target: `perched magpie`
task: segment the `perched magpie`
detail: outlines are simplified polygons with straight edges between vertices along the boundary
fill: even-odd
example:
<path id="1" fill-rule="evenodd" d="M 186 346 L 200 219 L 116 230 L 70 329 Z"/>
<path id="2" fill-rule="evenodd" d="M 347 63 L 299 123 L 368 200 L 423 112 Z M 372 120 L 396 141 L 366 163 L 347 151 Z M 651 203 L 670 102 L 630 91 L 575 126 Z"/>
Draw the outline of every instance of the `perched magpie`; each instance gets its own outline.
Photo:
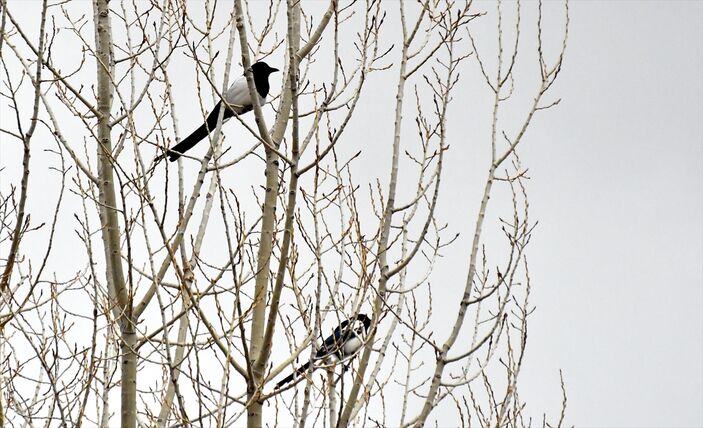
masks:
<path id="1" fill-rule="evenodd" d="M 234 81 L 224 94 L 224 98 L 230 106 L 224 111 L 223 118 L 223 123 L 233 116 L 243 114 L 252 110 L 253 106 L 245 76 L 242 76 Z M 220 109 L 223 103 L 219 101 L 207 117 L 206 122 L 197 129 L 191 134 L 173 147 L 168 150 L 167 155 L 171 162 L 175 161 L 184 153 L 193 147 L 215 129 Z M 270 74 L 279 70 L 271 67 L 266 63 L 261 61 L 255 63 L 251 66 L 256 90 L 259 96 L 259 101 L 261 105 L 265 104 L 269 89 L 269 85 L 268 78 Z"/>
<path id="2" fill-rule="evenodd" d="M 285 384 L 295 379 L 295 377 L 309 369 L 317 361 L 332 357 L 339 361 L 343 360 L 354 355 L 362 347 L 365 335 L 368 331 L 371 324 L 371 319 L 364 314 L 359 314 L 353 318 L 342 322 L 334 331 L 332 335 L 327 338 L 311 360 L 302 366 L 298 368 L 291 374 L 276 384 L 275 389 L 278 389 Z"/>

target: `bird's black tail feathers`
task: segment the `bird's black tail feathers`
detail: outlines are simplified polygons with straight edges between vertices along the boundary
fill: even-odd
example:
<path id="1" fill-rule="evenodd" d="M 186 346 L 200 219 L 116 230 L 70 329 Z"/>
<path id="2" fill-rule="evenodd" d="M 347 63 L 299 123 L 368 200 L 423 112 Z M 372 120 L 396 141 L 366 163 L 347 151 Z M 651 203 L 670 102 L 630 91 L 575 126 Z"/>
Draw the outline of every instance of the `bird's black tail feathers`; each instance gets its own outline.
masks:
<path id="1" fill-rule="evenodd" d="M 222 103 L 220 100 L 216 105 L 203 124 L 187 137 L 166 152 L 170 162 L 172 162 L 176 160 L 184 153 L 189 150 L 206 137 L 216 128 L 219 111 Z M 234 114 L 230 109 L 226 109 L 224 113 L 223 120 L 227 119 L 233 116 Z"/>
<path id="2" fill-rule="evenodd" d="M 280 388 L 284 385 L 292 381 L 300 374 L 308 370 L 312 362 L 308 362 L 302 366 L 298 368 L 292 373 L 288 376 L 276 384 L 275 389 L 279 389 Z"/>

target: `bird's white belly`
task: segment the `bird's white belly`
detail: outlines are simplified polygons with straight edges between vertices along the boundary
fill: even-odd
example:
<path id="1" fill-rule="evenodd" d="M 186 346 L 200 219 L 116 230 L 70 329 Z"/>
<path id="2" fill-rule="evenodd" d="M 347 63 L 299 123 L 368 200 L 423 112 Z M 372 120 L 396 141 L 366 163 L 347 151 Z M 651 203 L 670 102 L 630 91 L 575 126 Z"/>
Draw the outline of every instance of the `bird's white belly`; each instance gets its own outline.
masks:
<path id="1" fill-rule="evenodd" d="M 360 349 L 362 345 L 362 341 L 357 337 L 352 337 L 343 344 L 342 351 L 343 355 L 346 356 L 350 355 L 354 353 Z"/>

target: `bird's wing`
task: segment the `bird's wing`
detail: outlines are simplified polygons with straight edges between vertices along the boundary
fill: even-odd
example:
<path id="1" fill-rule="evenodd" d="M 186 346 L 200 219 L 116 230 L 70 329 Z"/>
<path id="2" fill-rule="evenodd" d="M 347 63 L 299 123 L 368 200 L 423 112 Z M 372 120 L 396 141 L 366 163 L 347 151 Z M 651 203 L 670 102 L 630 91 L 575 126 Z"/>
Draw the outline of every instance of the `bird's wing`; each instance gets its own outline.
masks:
<path id="1" fill-rule="evenodd" d="M 233 82 L 227 90 L 224 95 L 225 100 L 234 108 L 237 114 L 242 114 L 250 110 L 252 103 L 246 79 L 243 75 Z M 260 106 L 266 103 L 266 99 L 259 95 Z"/>
<path id="2" fill-rule="evenodd" d="M 237 114 L 241 114 L 240 108 L 252 105 L 251 99 L 245 77 L 241 76 L 233 82 L 231 86 L 227 90 L 224 95 L 225 100 L 234 108 Z"/>
<path id="3" fill-rule="evenodd" d="M 347 329 L 348 321 L 344 321 L 343 323 L 334 330 L 333 334 L 326 338 L 319 350 L 317 352 L 315 358 L 323 358 L 327 356 L 337 352 L 343 344 L 343 342 L 347 339 L 348 335 Z"/>

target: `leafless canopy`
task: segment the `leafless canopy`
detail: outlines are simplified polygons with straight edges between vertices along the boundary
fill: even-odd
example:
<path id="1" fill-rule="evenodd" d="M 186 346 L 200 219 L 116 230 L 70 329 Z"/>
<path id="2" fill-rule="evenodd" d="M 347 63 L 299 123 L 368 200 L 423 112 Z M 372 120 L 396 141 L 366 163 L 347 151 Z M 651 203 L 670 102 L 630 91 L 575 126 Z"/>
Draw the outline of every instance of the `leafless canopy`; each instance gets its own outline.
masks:
<path id="1" fill-rule="evenodd" d="M 529 216 L 528 171 L 518 154 L 532 122 L 560 101 L 550 94 L 562 67 L 568 32 L 568 4 L 528 3 L 481 3 L 459 0 L 199 1 L 169 0 L 1 1 L 0 250 L 0 426 L 202 426 L 423 426 L 427 424 L 505 427 L 550 424 L 541 414 L 533 421 L 519 393 L 518 380 L 526 350 L 531 286 L 527 249 L 537 222 Z M 269 103 L 222 126 L 222 117 L 207 141 L 174 163 L 154 161 L 200 122 L 244 69 L 251 95 L 255 90 L 250 64 L 262 59 L 282 70 L 273 80 Z M 342 362 L 326 361 L 278 390 L 275 381 L 310 359 L 321 342 L 340 322 L 362 312 L 373 319 L 359 354 Z M 448 214 L 468 198 L 471 209 L 460 223 L 447 223 Z M 468 146 L 475 149 L 459 175 L 446 173 Z M 567 394 L 551 424 L 563 425 Z M 450 254 L 465 254 L 464 263 L 444 262 Z"/>

